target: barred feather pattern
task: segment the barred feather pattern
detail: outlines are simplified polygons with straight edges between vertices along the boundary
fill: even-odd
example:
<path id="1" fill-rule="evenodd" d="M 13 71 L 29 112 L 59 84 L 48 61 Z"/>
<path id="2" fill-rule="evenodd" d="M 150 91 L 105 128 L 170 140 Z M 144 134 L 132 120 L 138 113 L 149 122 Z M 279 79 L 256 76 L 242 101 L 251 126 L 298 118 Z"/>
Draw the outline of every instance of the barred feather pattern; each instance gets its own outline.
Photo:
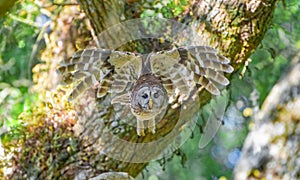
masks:
<path id="1" fill-rule="evenodd" d="M 124 91 L 126 88 L 125 82 L 130 82 L 129 87 L 133 82 L 133 72 L 129 73 L 123 70 L 127 68 L 125 66 L 130 66 L 134 60 L 138 58 L 135 54 L 108 50 L 102 49 L 85 49 L 77 52 L 69 59 L 62 63 L 58 69 L 58 71 L 62 76 L 62 83 L 69 84 L 75 83 L 74 88 L 69 96 L 69 100 L 71 101 L 75 99 L 82 93 L 86 90 L 94 87 L 97 88 L 97 97 L 99 98 L 104 97 L 107 93 L 111 92 L 112 84 L 114 84 L 113 88 L 116 92 L 120 92 L 123 88 Z"/>
<path id="2" fill-rule="evenodd" d="M 218 54 L 215 49 L 207 46 L 192 46 L 175 49 L 170 51 L 159 52 L 152 56 L 151 62 L 152 62 L 153 73 L 158 76 L 162 77 L 163 82 L 169 82 L 164 84 L 165 87 L 171 96 L 172 95 L 176 94 L 176 88 L 180 93 L 184 101 L 190 94 L 193 90 L 193 88 L 201 88 L 203 87 L 213 95 L 219 95 L 220 93 L 219 86 L 227 86 L 229 83 L 228 79 L 224 76 L 224 73 L 232 73 L 234 69 L 228 64 L 230 61 L 222 55 Z"/>
<path id="3" fill-rule="evenodd" d="M 206 46 L 190 46 L 176 49 L 169 51 L 163 51 L 149 54 L 152 73 L 160 78 L 169 95 L 174 95 L 176 90 L 187 98 L 194 87 L 203 87 L 213 95 L 219 95 L 220 91 L 217 85 L 227 86 L 229 82 L 223 73 L 231 73 L 234 69 L 227 63 L 231 62 L 227 58 L 217 53 L 216 49 Z M 123 93 L 132 90 L 132 87 L 141 74 L 142 62 L 142 55 L 128 52 L 123 52 L 101 49 L 85 49 L 75 53 L 70 59 L 61 64 L 58 70 L 62 75 L 62 82 L 68 84 L 76 82 L 77 84 L 70 95 L 70 100 L 77 98 L 81 93 L 90 88 L 97 86 L 97 97 L 102 97 L 109 93 Z"/>

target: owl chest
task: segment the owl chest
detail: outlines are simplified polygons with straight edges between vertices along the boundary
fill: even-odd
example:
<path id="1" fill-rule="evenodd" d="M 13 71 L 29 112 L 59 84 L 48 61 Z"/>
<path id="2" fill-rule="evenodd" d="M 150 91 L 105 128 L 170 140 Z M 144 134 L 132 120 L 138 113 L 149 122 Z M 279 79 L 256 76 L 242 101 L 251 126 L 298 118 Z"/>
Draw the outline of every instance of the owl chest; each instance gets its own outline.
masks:
<path id="1" fill-rule="evenodd" d="M 131 108 L 131 111 L 134 116 L 139 117 L 138 120 L 143 121 L 149 120 L 153 118 L 153 116 L 154 118 L 156 114 L 150 110 L 137 109 Z"/>

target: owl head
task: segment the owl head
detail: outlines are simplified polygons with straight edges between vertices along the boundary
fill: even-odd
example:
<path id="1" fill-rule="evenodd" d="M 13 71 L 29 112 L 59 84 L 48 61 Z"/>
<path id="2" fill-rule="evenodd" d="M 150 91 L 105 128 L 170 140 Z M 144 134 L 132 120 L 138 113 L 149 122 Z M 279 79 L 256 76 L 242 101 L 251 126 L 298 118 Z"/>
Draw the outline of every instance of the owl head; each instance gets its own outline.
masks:
<path id="1" fill-rule="evenodd" d="M 147 120 L 152 119 L 163 111 L 167 105 L 168 99 L 167 91 L 165 89 L 162 85 L 160 80 L 152 74 L 147 74 L 138 78 L 131 91 L 124 94 L 118 95 L 112 99 L 112 104 L 117 103 L 129 105 L 133 114 L 140 120 Z"/>

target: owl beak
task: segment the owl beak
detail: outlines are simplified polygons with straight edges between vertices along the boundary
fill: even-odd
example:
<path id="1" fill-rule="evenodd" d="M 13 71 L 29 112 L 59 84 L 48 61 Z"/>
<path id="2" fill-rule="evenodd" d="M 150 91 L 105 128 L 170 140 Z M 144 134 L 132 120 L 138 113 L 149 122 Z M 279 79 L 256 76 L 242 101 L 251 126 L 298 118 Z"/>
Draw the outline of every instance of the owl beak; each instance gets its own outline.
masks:
<path id="1" fill-rule="evenodd" d="M 150 97 L 149 104 L 149 108 L 152 109 L 153 103 L 152 99 Z"/>

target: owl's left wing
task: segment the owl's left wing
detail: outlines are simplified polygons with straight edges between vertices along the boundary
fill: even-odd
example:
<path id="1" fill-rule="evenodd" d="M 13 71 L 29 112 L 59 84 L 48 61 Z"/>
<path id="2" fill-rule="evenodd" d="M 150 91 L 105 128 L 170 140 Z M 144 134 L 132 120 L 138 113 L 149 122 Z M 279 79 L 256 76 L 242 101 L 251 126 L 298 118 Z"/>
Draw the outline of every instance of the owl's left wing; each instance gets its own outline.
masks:
<path id="1" fill-rule="evenodd" d="M 232 73 L 234 69 L 230 64 L 229 66 L 230 60 L 218 53 L 216 49 L 208 46 L 192 46 L 185 48 L 179 48 L 178 53 L 182 59 L 178 62 L 186 66 L 189 70 L 193 72 L 194 77 L 192 78 L 197 86 L 202 86 L 213 95 L 220 95 L 219 85 L 223 86 L 227 86 L 229 83 L 228 79 L 224 75 L 224 73 Z"/>
<path id="2" fill-rule="evenodd" d="M 151 56 L 151 66 L 153 73 L 162 78 L 162 81 L 167 91 L 171 94 L 179 94 L 184 99 L 189 96 L 195 87 L 199 89 L 203 87 L 213 95 L 219 95 L 220 93 L 219 86 L 225 86 L 229 84 L 229 82 L 223 73 L 229 73 L 233 72 L 233 67 L 229 65 L 229 60 L 223 56 L 217 53 L 217 50 L 211 47 L 205 46 L 191 46 L 189 47 L 185 47 L 179 48 L 169 51 L 165 51 L 159 52 Z"/>
<path id="3" fill-rule="evenodd" d="M 193 104 L 185 103 L 188 97 L 191 97 L 194 93 L 203 88 L 214 95 L 219 95 L 221 86 L 225 86 L 229 84 L 228 80 L 224 75 L 224 73 L 230 73 L 234 71 L 233 67 L 229 65 L 230 60 L 226 58 L 218 53 L 216 49 L 205 46 L 192 46 L 188 47 L 184 47 L 168 51 L 159 52 L 151 56 L 151 66 L 153 73 L 160 77 L 164 86 L 165 86 L 171 97 L 173 96 L 174 101 L 168 103 L 175 103 L 175 105 L 183 104 L 183 106 L 194 106 Z M 199 147 L 202 148 L 208 144 L 216 134 L 222 123 L 222 118 L 226 109 L 227 103 L 226 101 L 217 101 L 214 99 L 219 99 L 223 96 L 215 96 L 211 104 L 210 114 L 204 126 L 204 131 L 199 143 Z M 182 119 L 185 119 L 185 113 L 182 113 Z M 188 109 L 194 109 L 190 107 Z"/>

